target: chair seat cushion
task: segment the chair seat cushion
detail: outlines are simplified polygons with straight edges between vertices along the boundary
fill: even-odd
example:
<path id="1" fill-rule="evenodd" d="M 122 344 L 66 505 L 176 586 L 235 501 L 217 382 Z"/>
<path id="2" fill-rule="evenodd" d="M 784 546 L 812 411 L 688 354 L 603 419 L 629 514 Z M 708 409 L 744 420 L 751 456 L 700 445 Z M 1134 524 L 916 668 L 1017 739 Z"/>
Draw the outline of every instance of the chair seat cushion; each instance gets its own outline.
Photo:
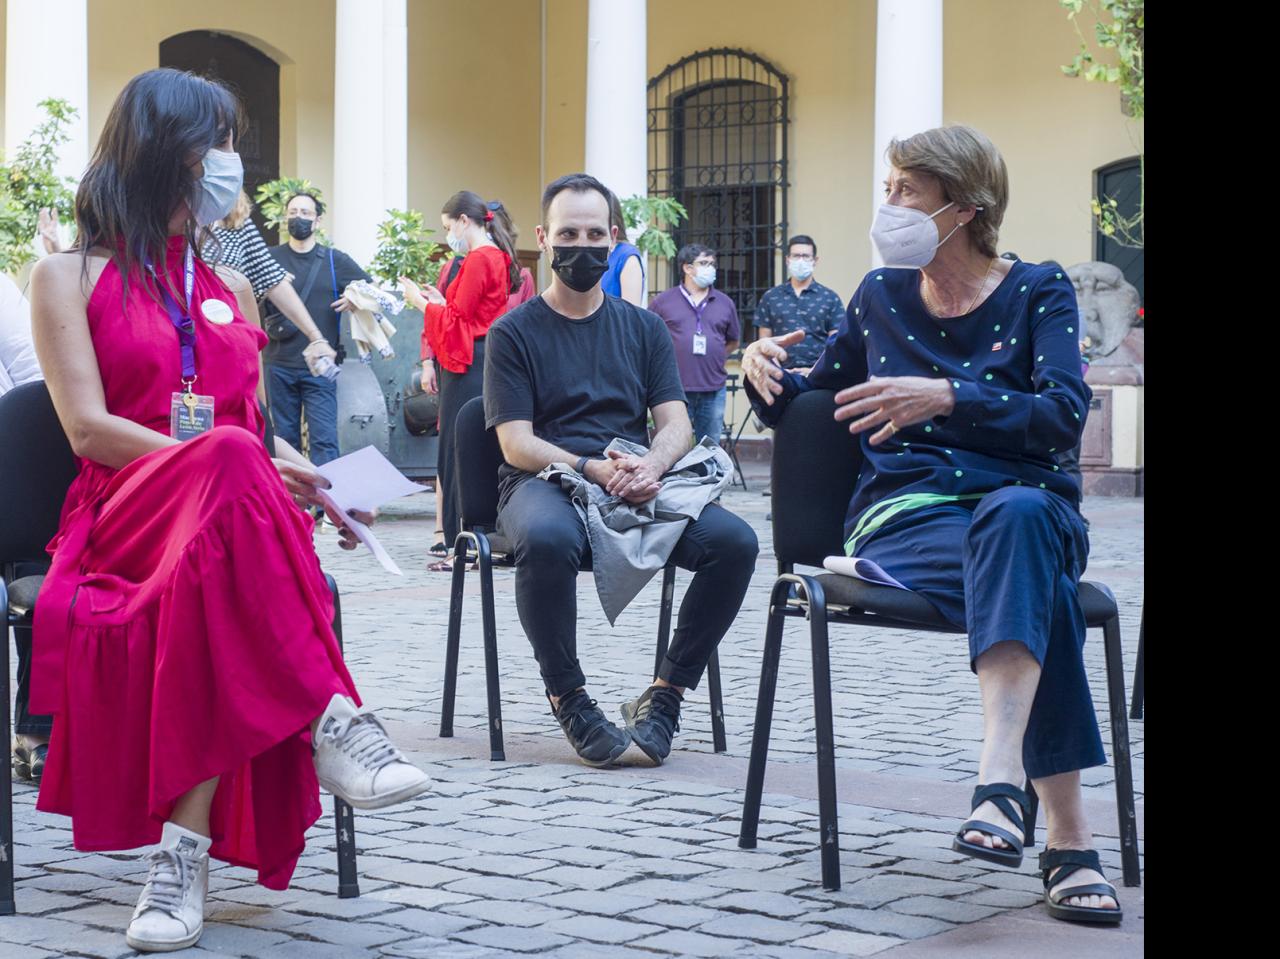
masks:
<path id="1" fill-rule="evenodd" d="M 913 592 L 866 582 L 853 577 L 824 572 L 814 577 L 822 586 L 828 606 L 845 606 L 860 611 L 926 628 L 956 631 L 957 627 L 949 622 L 922 596 Z M 1088 627 L 1100 627 L 1117 614 L 1116 600 L 1104 584 L 1082 581 L 1079 586 L 1079 597 Z"/>
<path id="2" fill-rule="evenodd" d="M 37 596 L 44 580 L 44 575 L 33 575 L 16 579 L 8 585 L 9 615 L 20 624 L 29 622 L 35 606 Z"/>
<path id="3" fill-rule="evenodd" d="M 828 606 L 845 606 L 864 612 L 928 628 L 955 631 L 956 627 L 941 616 L 935 607 L 921 595 L 910 591 L 866 582 L 853 577 L 832 573 L 822 573 L 814 577 L 822 588 Z"/>

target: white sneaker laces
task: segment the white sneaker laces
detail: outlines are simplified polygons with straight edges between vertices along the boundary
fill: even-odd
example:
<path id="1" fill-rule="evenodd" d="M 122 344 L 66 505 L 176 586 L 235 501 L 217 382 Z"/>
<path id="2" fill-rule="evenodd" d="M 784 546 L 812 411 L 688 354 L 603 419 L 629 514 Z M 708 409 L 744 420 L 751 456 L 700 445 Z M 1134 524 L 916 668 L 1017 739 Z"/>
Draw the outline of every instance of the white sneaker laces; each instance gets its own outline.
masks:
<path id="1" fill-rule="evenodd" d="M 371 713 L 362 713 L 355 717 L 349 724 L 344 735 L 334 741 L 334 747 L 352 758 L 356 763 L 369 770 L 375 772 L 392 763 L 404 761 L 402 754 L 389 740 L 381 722 Z"/>
<path id="2" fill-rule="evenodd" d="M 155 908 L 175 916 L 181 912 L 186 891 L 192 883 L 194 871 L 189 861 L 174 850 L 156 850 L 148 855 L 151 866 L 147 885 L 144 891 L 142 903 L 143 910 Z"/>

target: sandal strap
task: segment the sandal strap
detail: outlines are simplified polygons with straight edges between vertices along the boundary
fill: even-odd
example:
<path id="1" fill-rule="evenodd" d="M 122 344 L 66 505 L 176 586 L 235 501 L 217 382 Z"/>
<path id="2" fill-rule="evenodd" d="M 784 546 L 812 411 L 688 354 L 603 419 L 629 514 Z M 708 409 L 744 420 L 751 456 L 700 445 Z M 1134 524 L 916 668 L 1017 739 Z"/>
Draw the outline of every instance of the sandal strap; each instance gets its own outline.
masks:
<path id="1" fill-rule="evenodd" d="M 1026 792 L 1010 783 L 992 783 L 977 786 L 974 791 L 971 809 L 975 809 L 984 802 L 990 801 L 1020 830 L 1025 830 L 1025 817 L 1029 814 L 1030 800 Z M 1019 808 L 1015 809 L 1010 799 L 1015 801 Z"/>
<path id="2" fill-rule="evenodd" d="M 1119 901 L 1116 889 L 1111 883 L 1103 882 L 1068 887 L 1056 891 L 1049 896 L 1050 900 L 1056 905 L 1061 905 L 1063 900 L 1074 897 L 1095 895 L 1100 896 L 1106 896 Z M 1102 907 L 1075 907 L 1092 909 Z"/>
<path id="3" fill-rule="evenodd" d="M 1053 886 L 1058 886 L 1081 869 L 1090 869 L 1101 874 L 1102 870 L 1099 856 L 1096 850 L 1051 849 L 1043 851 L 1039 857 L 1043 883 L 1046 890 Z M 1114 886 L 1111 892 L 1103 894 L 1115 895 Z"/>
<path id="4" fill-rule="evenodd" d="M 1039 855 L 1039 865 L 1042 872 L 1049 872 L 1061 866 L 1071 866 L 1087 868 L 1102 872 L 1099 855 L 1096 850 L 1046 849 Z"/>
<path id="5" fill-rule="evenodd" d="M 1010 844 L 1013 851 L 1021 852 L 1023 848 L 1024 836 L 1020 834 L 1016 835 L 997 825 L 979 820 L 971 819 L 962 824 L 957 834 L 962 840 L 965 833 L 971 831 L 979 831 L 1002 839 Z"/>

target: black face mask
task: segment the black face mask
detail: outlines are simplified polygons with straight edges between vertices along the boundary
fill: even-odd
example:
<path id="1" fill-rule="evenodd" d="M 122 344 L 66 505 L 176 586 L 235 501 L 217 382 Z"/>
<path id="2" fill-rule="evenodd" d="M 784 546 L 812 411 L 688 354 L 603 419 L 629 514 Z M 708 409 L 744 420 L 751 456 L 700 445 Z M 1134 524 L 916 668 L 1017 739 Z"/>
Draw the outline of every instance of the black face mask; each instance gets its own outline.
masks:
<path id="1" fill-rule="evenodd" d="M 314 228 L 314 220 L 300 217 L 292 217 L 287 219 L 287 228 L 291 237 L 298 240 L 304 240 L 308 238 L 312 235 Z"/>
<path id="2" fill-rule="evenodd" d="M 608 268 L 608 258 L 610 250 L 608 246 L 554 246 L 551 267 L 555 274 L 571 289 L 580 293 L 588 292 L 597 285 Z"/>

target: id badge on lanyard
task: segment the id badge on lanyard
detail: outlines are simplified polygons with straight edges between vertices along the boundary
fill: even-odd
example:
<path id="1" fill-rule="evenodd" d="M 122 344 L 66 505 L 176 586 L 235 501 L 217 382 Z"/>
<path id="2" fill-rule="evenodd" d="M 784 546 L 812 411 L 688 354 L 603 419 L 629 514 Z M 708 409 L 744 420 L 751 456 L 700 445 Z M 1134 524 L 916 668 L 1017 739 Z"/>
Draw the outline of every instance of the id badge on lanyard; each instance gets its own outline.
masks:
<path id="1" fill-rule="evenodd" d="M 707 336 L 703 333 L 702 322 L 702 315 L 710 298 L 708 294 L 699 305 L 693 306 L 695 314 L 696 325 L 695 332 L 692 338 L 692 354 L 698 356 L 707 355 Z"/>
<path id="2" fill-rule="evenodd" d="M 180 353 L 182 390 L 171 393 L 170 432 L 172 437 L 184 441 L 211 430 L 214 425 L 214 396 L 196 394 L 193 388 L 198 376 L 196 361 L 196 335 L 192 307 L 194 288 L 194 255 L 189 245 L 184 256 L 184 289 L 186 308 L 184 312 L 166 287 L 160 284 L 160 290 L 170 319 L 178 334 Z"/>

